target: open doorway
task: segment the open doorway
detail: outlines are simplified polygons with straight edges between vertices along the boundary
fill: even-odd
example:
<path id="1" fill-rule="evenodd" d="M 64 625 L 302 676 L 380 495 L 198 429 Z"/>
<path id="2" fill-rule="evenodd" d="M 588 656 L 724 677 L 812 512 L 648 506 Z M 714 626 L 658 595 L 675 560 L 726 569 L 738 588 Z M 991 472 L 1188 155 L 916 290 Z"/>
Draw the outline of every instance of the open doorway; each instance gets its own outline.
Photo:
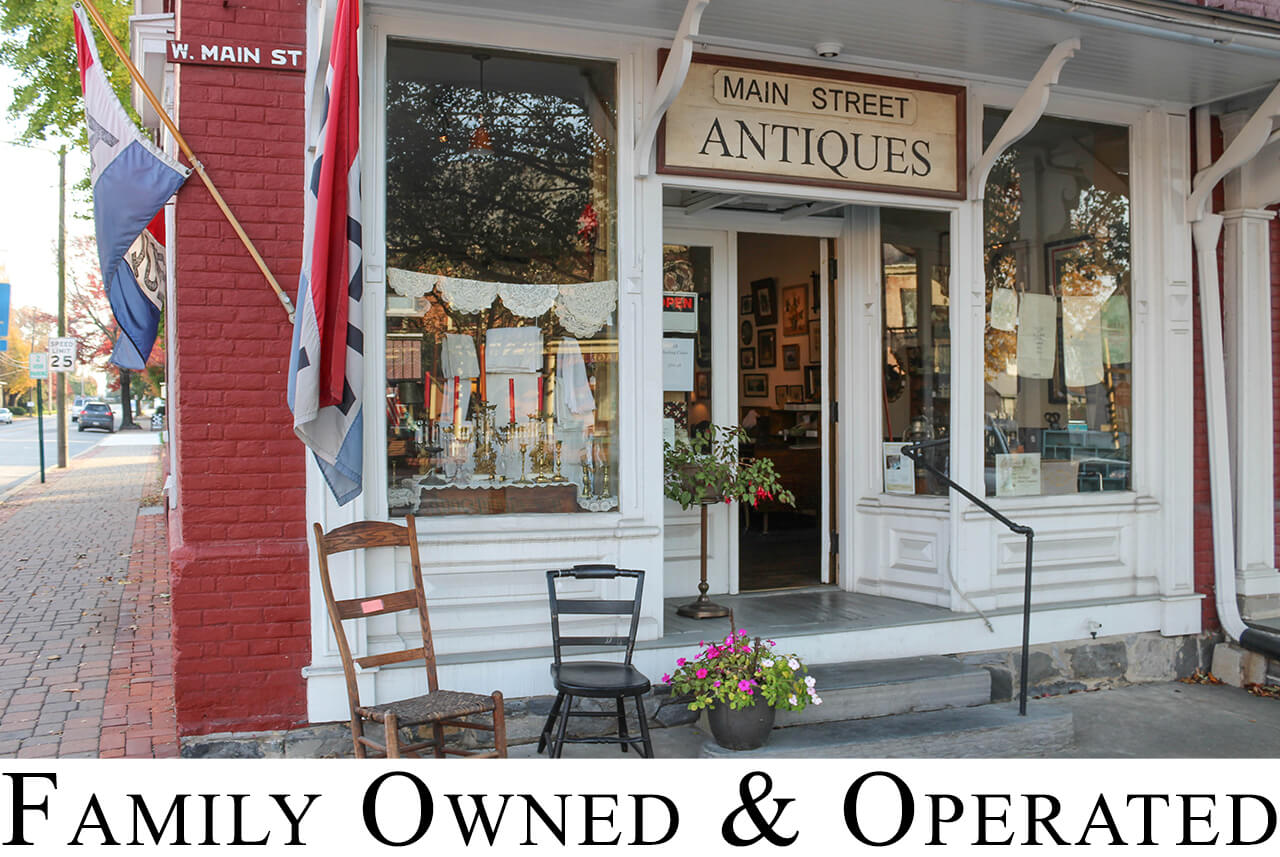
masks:
<path id="1" fill-rule="evenodd" d="M 822 357 L 821 317 L 823 306 L 820 256 L 824 243 L 816 237 L 739 232 L 737 237 L 738 387 L 739 419 L 751 440 L 745 454 L 772 459 L 784 486 L 796 496 L 794 508 L 769 500 L 741 508 L 739 547 L 739 589 L 745 591 L 810 585 L 824 582 L 823 526 Z"/>

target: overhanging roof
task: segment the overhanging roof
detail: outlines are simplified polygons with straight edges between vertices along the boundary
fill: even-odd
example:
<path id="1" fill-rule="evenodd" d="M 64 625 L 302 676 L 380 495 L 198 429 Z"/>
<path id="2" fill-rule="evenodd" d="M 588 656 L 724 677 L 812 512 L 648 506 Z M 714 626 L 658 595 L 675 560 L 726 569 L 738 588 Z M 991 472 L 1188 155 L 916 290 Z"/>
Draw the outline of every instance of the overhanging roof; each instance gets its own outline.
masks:
<path id="1" fill-rule="evenodd" d="M 1280 23 L 1167 0 L 796 0 L 712 0 L 701 20 L 700 46 L 760 51 L 819 62 L 812 49 L 816 41 L 839 41 L 845 46 L 840 62 L 871 61 L 892 70 L 1015 82 L 1031 80 L 1053 44 L 1079 36 L 1083 47 L 1062 71 L 1061 88 L 1195 106 L 1273 85 L 1280 76 Z M 670 37 L 680 23 L 686 0 L 477 0 L 464 7 L 468 16 L 486 15 L 518 20 L 569 19 L 583 26 Z M 390 0 L 400 8 L 458 9 L 453 4 Z"/>

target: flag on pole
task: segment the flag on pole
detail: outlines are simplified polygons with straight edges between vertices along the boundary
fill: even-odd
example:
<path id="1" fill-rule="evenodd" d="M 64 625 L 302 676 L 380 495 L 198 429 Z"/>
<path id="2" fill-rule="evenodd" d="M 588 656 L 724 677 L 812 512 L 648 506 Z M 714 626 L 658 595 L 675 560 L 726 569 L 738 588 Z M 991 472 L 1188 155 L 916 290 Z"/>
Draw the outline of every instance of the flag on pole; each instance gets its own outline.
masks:
<path id="1" fill-rule="evenodd" d="M 361 209 L 359 146 L 359 89 L 358 44 L 359 8 L 357 0 L 338 0 L 329 65 L 326 73 L 324 110 L 310 180 L 307 186 L 303 256 L 290 365 L 288 401 L 294 416 L 294 431 L 312 451 L 339 505 L 345 505 L 362 490 L 362 375 L 363 371 Z"/>
<path id="2" fill-rule="evenodd" d="M 77 3 L 74 10 L 75 37 L 88 131 L 96 239 L 103 282 L 115 318 L 121 330 L 110 361 L 131 370 L 142 370 L 156 338 L 163 300 L 163 287 L 148 290 L 141 287 L 125 254 L 188 177 L 189 170 L 157 148 L 140 133 L 113 92 L 101 65 L 89 22 L 82 7 Z"/>

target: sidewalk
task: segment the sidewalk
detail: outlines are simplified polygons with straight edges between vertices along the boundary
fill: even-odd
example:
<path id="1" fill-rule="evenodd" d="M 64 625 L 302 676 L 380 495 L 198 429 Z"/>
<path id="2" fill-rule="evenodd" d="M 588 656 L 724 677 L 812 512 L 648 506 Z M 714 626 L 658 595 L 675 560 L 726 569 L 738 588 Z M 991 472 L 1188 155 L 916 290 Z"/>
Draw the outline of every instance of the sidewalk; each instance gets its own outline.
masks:
<path id="1" fill-rule="evenodd" d="M 156 434 L 144 431 L 114 435 L 62 471 L 50 469 L 46 483 L 30 482 L 0 503 L 0 757 L 177 757 L 178 747 L 173 706 L 166 533 L 163 509 L 142 508 L 143 502 L 160 505 L 159 447 Z"/>

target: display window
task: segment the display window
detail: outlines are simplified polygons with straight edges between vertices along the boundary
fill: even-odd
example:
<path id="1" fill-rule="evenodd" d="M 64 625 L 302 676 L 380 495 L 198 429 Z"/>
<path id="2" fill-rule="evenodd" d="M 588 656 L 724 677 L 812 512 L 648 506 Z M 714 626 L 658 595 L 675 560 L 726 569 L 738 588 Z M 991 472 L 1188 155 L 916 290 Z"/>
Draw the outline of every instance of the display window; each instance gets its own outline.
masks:
<path id="1" fill-rule="evenodd" d="M 1132 408 L 1132 362 L 1129 134 L 1127 127 L 1047 117 L 996 161 L 986 185 L 984 220 L 986 288 L 984 368 L 984 467 L 987 496 L 1045 495 L 1128 490 L 1131 486 Z M 984 120 L 984 139 L 989 143 L 1008 114 L 987 109 Z"/>
<path id="2" fill-rule="evenodd" d="M 615 169 L 616 105 L 615 69 L 611 64 L 390 40 L 387 51 L 386 130 L 386 439 L 389 512 L 420 515 L 606 511 L 617 508 L 618 379 Z"/>

